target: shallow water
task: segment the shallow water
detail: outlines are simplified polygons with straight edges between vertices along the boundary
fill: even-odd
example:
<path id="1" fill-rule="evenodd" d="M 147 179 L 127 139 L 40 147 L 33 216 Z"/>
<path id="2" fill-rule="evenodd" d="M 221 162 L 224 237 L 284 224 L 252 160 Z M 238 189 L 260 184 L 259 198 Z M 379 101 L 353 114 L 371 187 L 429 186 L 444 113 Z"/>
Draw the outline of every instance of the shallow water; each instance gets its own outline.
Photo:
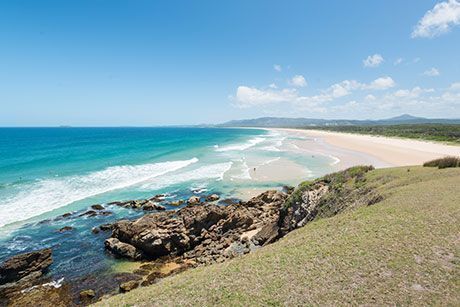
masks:
<path id="1" fill-rule="evenodd" d="M 146 198 L 165 193 L 169 200 L 185 199 L 196 193 L 203 195 L 218 193 L 222 198 L 233 197 L 239 189 L 264 189 L 280 187 L 286 184 L 296 184 L 301 180 L 319 176 L 330 171 L 335 160 L 329 157 L 315 157 L 299 155 L 285 149 L 284 143 L 290 138 L 281 132 L 251 129 L 174 128 L 1 128 L 0 136 L 0 261 L 19 253 L 52 246 L 54 262 L 50 269 L 52 279 L 76 280 L 85 276 L 109 273 L 117 260 L 105 253 L 103 243 L 108 233 L 93 234 L 91 228 L 123 218 L 131 219 L 141 216 L 144 212 L 112 206 L 105 206 L 112 215 L 89 217 L 78 217 L 93 204 L 122 200 Z M 282 158 L 298 165 L 301 170 L 298 175 L 280 182 L 270 180 L 260 181 L 252 180 L 250 173 L 251 168 L 277 163 Z M 61 233 L 57 230 L 65 226 L 72 226 L 73 230 Z M 67 212 L 77 212 L 66 218 L 58 217 Z"/>

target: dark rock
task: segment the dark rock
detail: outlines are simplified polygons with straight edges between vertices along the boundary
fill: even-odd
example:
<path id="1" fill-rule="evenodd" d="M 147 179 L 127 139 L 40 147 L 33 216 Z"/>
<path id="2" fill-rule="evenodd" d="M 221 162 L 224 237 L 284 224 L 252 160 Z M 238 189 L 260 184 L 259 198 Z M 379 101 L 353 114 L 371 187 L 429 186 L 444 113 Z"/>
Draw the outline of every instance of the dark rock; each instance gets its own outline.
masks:
<path id="1" fill-rule="evenodd" d="M 256 233 L 252 239 L 252 241 L 257 245 L 261 245 L 261 246 L 272 243 L 273 242 L 278 238 L 279 234 L 279 228 L 277 224 L 277 221 L 273 221 L 273 222 L 265 224 L 257 234 Z"/>
<path id="2" fill-rule="evenodd" d="M 112 205 L 121 206 L 125 203 L 119 201 L 116 201 L 108 203 L 108 205 Z"/>
<path id="3" fill-rule="evenodd" d="M 100 214 L 98 215 L 107 216 L 114 214 L 110 211 L 102 211 L 98 213 Z"/>
<path id="4" fill-rule="evenodd" d="M 65 226 L 63 227 L 57 231 L 61 233 L 73 230 L 73 227 L 69 226 Z"/>
<path id="5" fill-rule="evenodd" d="M 92 217 L 97 215 L 97 212 L 93 210 L 89 210 L 79 215 L 79 217 L 88 216 L 88 217 Z"/>
<path id="6" fill-rule="evenodd" d="M 192 247 L 195 243 L 191 240 L 200 235 L 202 229 L 207 229 L 216 223 L 226 215 L 224 211 L 221 207 L 214 205 L 205 205 L 201 206 L 188 206 L 183 208 L 176 212 L 165 212 L 146 215 L 135 221 L 120 221 L 114 224 L 113 232 L 112 236 L 141 250 L 149 256 L 155 258 L 167 255 L 177 255 L 181 254 Z"/>
<path id="7" fill-rule="evenodd" d="M 76 306 L 72 300 L 72 294 L 69 285 L 65 284 L 60 287 L 55 287 L 51 285 L 45 285 L 24 289 L 26 291 L 21 291 L 17 292 L 12 296 L 8 296 L 7 306 L 22 306 L 59 307 Z M 0 306 L 4 306 L 1 301 L 1 294 L 0 297 Z"/>
<path id="8" fill-rule="evenodd" d="M 236 198 L 229 198 L 221 200 L 218 203 L 222 205 L 228 206 L 229 205 L 233 205 L 241 203 L 241 200 Z"/>
<path id="9" fill-rule="evenodd" d="M 143 253 L 135 247 L 129 244 L 122 242 L 115 238 L 110 238 L 104 241 L 104 243 L 106 248 L 107 249 L 115 255 L 118 256 L 131 259 L 138 260 L 142 259 L 143 257 Z"/>
<path id="10" fill-rule="evenodd" d="M 160 202 L 165 200 L 166 195 L 164 194 L 159 194 L 149 199 L 149 200 L 153 202 Z"/>
<path id="11" fill-rule="evenodd" d="M 199 204 L 200 202 L 200 197 L 196 196 L 192 196 L 188 199 L 187 203 L 190 205 Z"/>
<path id="12" fill-rule="evenodd" d="M 143 206 L 142 209 L 146 211 L 154 211 L 152 210 L 163 211 L 167 209 L 163 206 L 155 203 L 149 202 Z"/>
<path id="13" fill-rule="evenodd" d="M 60 217 L 65 218 L 70 217 L 72 214 L 73 213 L 66 213 L 64 214 Z"/>
<path id="14" fill-rule="evenodd" d="M 212 202 L 216 201 L 220 199 L 220 196 L 216 194 L 211 194 L 213 195 L 209 195 L 206 199 L 207 201 Z"/>
<path id="15" fill-rule="evenodd" d="M 100 228 L 98 227 L 93 227 L 92 229 L 92 233 L 97 234 L 100 232 Z"/>
<path id="16" fill-rule="evenodd" d="M 19 281 L 21 279 L 33 273 L 39 273 L 34 275 L 38 278 L 41 276 L 53 262 L 52 257 L 52 250 L 48 248 L 37 251 L 27 253 L 14 256 L 10 258 L 0 265 L 0 285 L 2 284 Z"/>
<path id="17" fill-rule="evenodd" d="M 128 292 L 138 287 L 140 282 L 133 280 L 121 284 L 120 287 L 119 286 L 121 292 Z"/>
<path id="18" fill-rule="evenodd" d="M 101 205 L 99 204 L 95 204 L 91 206 L 92 209 L 97 210 L 104 210 L 104 207 Z"/>
<path id="19" fill-rule="evenodd" d="M 94 290 L 90 289 L 82 291 L 79 294 L 80 300 L 82 300 L 84 302 L 88 302 L 95 298 L 96 294 Z"/>
<path id="20" fill-rule="evenodd" d="M 103 224 L 99 226 L 99 229 L 102 231 L 108 231 L 112 230 L 113 224 L 107 223 L 105 224 Z"/>

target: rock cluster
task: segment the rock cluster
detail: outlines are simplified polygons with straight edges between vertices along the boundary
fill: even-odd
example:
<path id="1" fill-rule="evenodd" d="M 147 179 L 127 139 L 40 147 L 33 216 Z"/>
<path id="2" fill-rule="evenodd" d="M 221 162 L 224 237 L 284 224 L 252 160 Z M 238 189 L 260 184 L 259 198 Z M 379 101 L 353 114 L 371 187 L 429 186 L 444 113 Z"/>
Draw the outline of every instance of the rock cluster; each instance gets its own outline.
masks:
<path id="1" fill-rule="evenodd" d="M 268 191 L 246 202 L 230 205 L 225 207 L 207 203 L 196 205 L 201 199 L 193 196 L 188 200 L 188 205 L 174 212 L 164 212 L 146 215 L 134 221 L 119 221 L 113 225 L 112 237 L 106 240 L 106 248 L 116 255 L 133 259 L 154 259 L 166 256 L 181 257 L 185 259 L 191 259 L 198 264 L 204 264 L 214 262 L 220 262 L 238 255 L 243 254 L 276 238 L 278 230 L 277 223 L 280 209 L 288 195 L 278 191 Z M 218 199 L 217 195 L 207 198 L 213 201 Z"/>
<path id="2" fill-rule="evenodd" d="M 15 292 L 35 285 L 53 262 L 51 249 L 43 249 L 41 250 L 17 255 L 10 258 L 0 265 L 0 297 L 9 297 Z"/>
<path id="3" fill-rule="evenodd" d="M 125 208 L 138 209 L 142 209 L 146 211 L 154 211 L 152 210 L 162 211 L 166 209 L 165 207 L 159 204 L 159 203 L 164 201 L 165 199 L 165 195 L 163 194 L 158 194 L 160 195 L 155 195 L 154 197 L 147 199 L 132 200 L 124 201 L 117 201 L 109 203 L 108 205 L 115 205 L 120 206 Z"/>

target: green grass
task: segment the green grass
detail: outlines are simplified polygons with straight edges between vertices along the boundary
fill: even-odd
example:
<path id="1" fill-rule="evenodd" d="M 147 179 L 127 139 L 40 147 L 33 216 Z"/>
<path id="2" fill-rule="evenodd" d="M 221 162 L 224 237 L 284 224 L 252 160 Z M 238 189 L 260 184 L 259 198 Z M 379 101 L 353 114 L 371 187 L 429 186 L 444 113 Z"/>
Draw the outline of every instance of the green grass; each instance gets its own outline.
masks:
<path id="1" fill-rule="evenodd" d="M 342 132 L 363 134 L 405 138 L 426 140 L 457 144 L 460 144 L 460 125 L 450 124 L 404 124 L 402 125 L 382 125 L 360 126 L 331 126 L 307 127 L 307 129 L 313 129 Z"/>
<path id="2" fill-rule="evenodd" d="M 250 254 L 219 264 L 193 269 L 165 279 L 157 284 L 121 295 L 111 297 L 99 303 L 103 306 L 200 306 L 223 305 L 235 306 L 328 305 L 460 305 L 460 168 L 443 169 L 416 167 L 399 168 L 374 170 L 365 174 L 365 185 L 377 191 L 385 199 L 376 204 L 345 211 L 333 217 L 316 220 L 290 233 L 279 241 Z"/>

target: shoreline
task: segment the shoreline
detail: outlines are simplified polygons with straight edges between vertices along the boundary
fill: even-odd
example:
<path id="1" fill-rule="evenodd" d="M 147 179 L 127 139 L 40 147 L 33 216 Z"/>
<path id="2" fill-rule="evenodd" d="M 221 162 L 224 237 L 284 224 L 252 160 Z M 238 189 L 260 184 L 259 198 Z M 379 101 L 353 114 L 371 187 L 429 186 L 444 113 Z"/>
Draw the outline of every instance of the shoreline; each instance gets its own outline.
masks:
<path id="1" fill-rule="evenodd" d="M 376 168 L 415 165 L 420 165 L 427 161 L 446 156 L 460 156 L 460 146 L 449 145 L 427 141 L 366 135 L 316 130 L 285 128 L 271 128 L 266 130 L 279 131 L 283 131 L 292 136 L 308 137 L 313 138 L 315 145 L 303 143 L 301 149 L 321 153 L 327 155 L 336 157 L 341 160 L 337 164 L 338 168 L 342 169 L 353 165 L 371 162 Z"/>

